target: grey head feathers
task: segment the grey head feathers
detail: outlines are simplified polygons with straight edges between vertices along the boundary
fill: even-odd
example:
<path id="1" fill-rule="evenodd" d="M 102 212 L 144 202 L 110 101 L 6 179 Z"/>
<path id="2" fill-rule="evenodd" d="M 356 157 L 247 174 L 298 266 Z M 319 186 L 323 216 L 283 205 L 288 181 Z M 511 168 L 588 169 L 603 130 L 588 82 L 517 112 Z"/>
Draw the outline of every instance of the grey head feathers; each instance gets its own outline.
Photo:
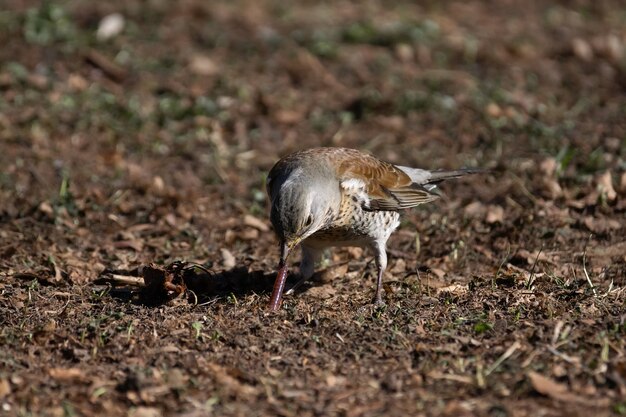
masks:
<path id="1" fill-rule="evenodd" d="M 300 163 L 297 167 L 287 163 L 281 166 L 275 166 L 270 173 L 267 184 L 271 205 L 270 219 L 280 239 L 284 241 L 302 240 L 321 228 L 332 218 L 341 201 L 341 195 L 338 182 L 330 169 L 319 163 L 314 165 Z"/>

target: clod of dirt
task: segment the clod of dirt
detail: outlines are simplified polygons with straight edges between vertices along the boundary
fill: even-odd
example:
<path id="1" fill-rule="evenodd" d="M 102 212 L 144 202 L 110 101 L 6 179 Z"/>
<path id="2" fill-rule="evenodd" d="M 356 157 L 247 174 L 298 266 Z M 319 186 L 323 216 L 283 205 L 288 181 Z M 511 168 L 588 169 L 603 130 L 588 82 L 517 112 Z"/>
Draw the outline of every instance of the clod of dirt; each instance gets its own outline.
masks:
<path id="1" fill-rule="evenodd" d="M 150 264 L 143 267 L 142 274 L 145 283 L 144 294 L 157 295 L 168 298 L 174 298 L 181 294 L 187 289 L 180 273 L 180 269 L 163 268 L 154 264 Z"/>
<path id="2" fill-rule="evenodd" d="M 196 292 L 205 292 L 208 290 L 207 285 L 207 280 L 212 274 L 205 268 L 199 265 L 180 261 L 175 261 L 164 268 L 154 264 L 150 264 L 141 268 L 141 274 L 144 280 L 145 286 L 142 291 L 142 296 L 156 299 L 172 299 L 177 297 L 184 293 L 189 289 Z"/>

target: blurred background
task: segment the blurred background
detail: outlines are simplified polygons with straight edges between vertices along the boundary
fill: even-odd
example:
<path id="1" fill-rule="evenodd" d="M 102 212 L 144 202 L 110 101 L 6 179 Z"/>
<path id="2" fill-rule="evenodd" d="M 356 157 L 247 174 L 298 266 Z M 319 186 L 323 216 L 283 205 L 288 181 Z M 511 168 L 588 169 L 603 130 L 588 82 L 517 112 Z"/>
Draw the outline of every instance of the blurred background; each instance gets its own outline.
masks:
<path id="1" fill-rule="evenodd" d="M 0 164 L 0 218 L 5 222 L 28 218 L 37 224 L 19 236 L 36 246 L 26 256 L 35 259 L 50 245 L 63 245 L 50 235 L 70 233 L 93 237 L 94 255 L 108 246 L 142 237 L 147 231 L 134 232 L 125 238 L 115 234 L 134 224 L 156 224 L 164 227 L 151 237 L 162 240 L 174 230 L 185 233 L 183 240 L 168 241 L 171 249 L 142 252 L 147 257 L 172 258 L 196 248 L 193 257 L 206 261 L 226 243 L 244 242 L 236 249 L 262 254 L 245 242 L 256 238 L 255 232 L 240 229 L 243 214 L 266 219 L 265 173 L 281 155 L 310 146 L 345 146 L 365 150 L 392 162 L 432 169 L 477 166 L 494 169 L 494 175 L 472 180 L 472 188 L 455 186 L 448 197 L 452 208 L 474 202 L 469 215 L 479 218 L 489 210 L 496 225 L 527 216 L 543 200 L 576 210 L 582 216 L 595 213 L 599 187 L 614 204 L 616 189 L 626 187 L 623 175 L 626 144 L 626 11 L 621 1 L 573 2 L 527 1 L 340 2 L 224 1 L 26 1 L 4 0 L 0 15 Z M 408 221 L 422 222 L 437 208 L 426 208 L 426 214 L 409 214 Z M 614 233 L 618 225 L 593 225 L 591 232 Z"/>

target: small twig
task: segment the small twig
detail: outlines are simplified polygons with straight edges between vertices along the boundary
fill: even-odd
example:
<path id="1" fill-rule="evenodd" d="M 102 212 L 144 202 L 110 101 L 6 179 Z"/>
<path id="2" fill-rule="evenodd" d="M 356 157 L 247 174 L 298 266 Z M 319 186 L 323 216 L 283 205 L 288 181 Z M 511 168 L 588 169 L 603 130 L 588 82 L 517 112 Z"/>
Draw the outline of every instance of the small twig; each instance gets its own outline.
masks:
<path id="1" fill-rule="evenodd" d="M 522 347 L 518 341 L 515 341 L 494 363 L 494 364 L 485 371 L 484 376 L 487 377 L 493 372 L 505 361 L 519 348 Z"/>
<path id="2" fill-rule="evenodd" d="M 141 287 L 145 286 L 144 278 L 142 277 L 124 276 L 126 275 L 111 274 L 111 276 L 104 279 L 114 284 L 123 285 L 127 285 Z"/>
<path id="3" fill-rule="evenodd" d="M 528 367 L 533 361 L 535 357 L 539 355 L 539 351 L 536 349 L 532 351 L 526 359 L 522 362 L 521 367 L 524 368 Z"/>
<path id="4" fill-rule="evenodd" d="M 203 306 L 212 305 L 218 302 L 223 297 L 215 297 L 215 298 L 205 302 L 197 305 L 198 306 Z"/>
<path id="5" fill-rule="evenodd" d="M 507 251 L 495 274 L 494 278 L 492 281 L 492 289 L 496 289 L 496 282 L 501 271 L 506 262 L 507 262 L 511 252 L 511 247 L 510 243 L 507 247 Z"/>
<path id="6" fill-rule="evenodd" d="M 486 386 L 485 379 L 484 380 L 485 375 L 483 371 L 483 366 L 482 362 L 479 361 L 476 366 L 476 381 L 477 385 L 481 388 L 483 388 Z"/>
<path id="7" fill-rule="evenodd" d="M 194 299 L 194 301 L 193 305 L 196 306 L 198 305 L 198 298 L 195 292 L 189 289 L 188 288 L 188 292 L 189 292 L 193 295 Z"/>
<path id="8" fill-rule="evenodd" d="M 556 349 L 550 346 L 547 346 L 547 350 L 554 355 L 562 359 L 571 364 L 580 364 L 580 359 L 575 357 L 572 357 L 563 353 L 562 353 Z"/>
<path id="9" fill-rule="evenodd" d="M 540 255 L 543 250 L 544 246 L 542 244 L 542 246 L 538 252 L 535 260 L 531 269 L 529 279 L 527 284 L 527 288 L 530 289 L 534 281 L 533 280 L 536 266 Z"/>
<path id="10" fill-rule="evenodd" d="M 590 234 L 584 248 L 582 257 L 583 269 L 586 279 L 594 295 L 594 297 L 597 297 L 597 293 L 596 289 L 591 280 L 586 268 L 586 258 L 587 246 L 592 236 L 591 234 Z"/>
<path id="11" fill-rule="evenodd" d="M 471 377 L 461 375 L 451 374 L 447 374 L 436 372 L 432 372 L 427 375 L 431 378 L 438 380 L 447 380 L 461 383 L 470 384 L 474 383 Z"/>

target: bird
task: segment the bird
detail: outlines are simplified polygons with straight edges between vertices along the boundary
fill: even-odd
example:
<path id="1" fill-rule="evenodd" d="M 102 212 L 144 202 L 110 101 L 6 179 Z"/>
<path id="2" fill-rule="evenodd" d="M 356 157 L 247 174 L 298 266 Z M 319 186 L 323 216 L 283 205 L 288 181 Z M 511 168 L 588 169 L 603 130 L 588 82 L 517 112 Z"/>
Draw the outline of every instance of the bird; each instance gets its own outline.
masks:
<path id="1" fill-rule="evenodd" d="M 440 196 L 435 191 L 437 184 L 445 180 L 483 171 L 478 169 L 438 170 L 433 171 L 391 164 L 359 150 L 339 147 L 317 147 L 294 152 L 280 159 L 271 169 L 265 182 L 270 202 L 270 219 L 280 244 L 280 260 L 268 310 L 275 311 L 280 309 L 287 276 L 287 260 L 296 246 L 301 245 L 300 279 L 294 288 L 309 279 L 314 273 L 315 265 L 326 247 L 351 246 L 369 247 L 373 251 L 377 272 L 377 277 L 374 305 L 383 305 L 382 292 L 383 274 L 387 265 L 386 243 L 391 234 L 400 225 L 400 211 L 433 201 Z"/>

